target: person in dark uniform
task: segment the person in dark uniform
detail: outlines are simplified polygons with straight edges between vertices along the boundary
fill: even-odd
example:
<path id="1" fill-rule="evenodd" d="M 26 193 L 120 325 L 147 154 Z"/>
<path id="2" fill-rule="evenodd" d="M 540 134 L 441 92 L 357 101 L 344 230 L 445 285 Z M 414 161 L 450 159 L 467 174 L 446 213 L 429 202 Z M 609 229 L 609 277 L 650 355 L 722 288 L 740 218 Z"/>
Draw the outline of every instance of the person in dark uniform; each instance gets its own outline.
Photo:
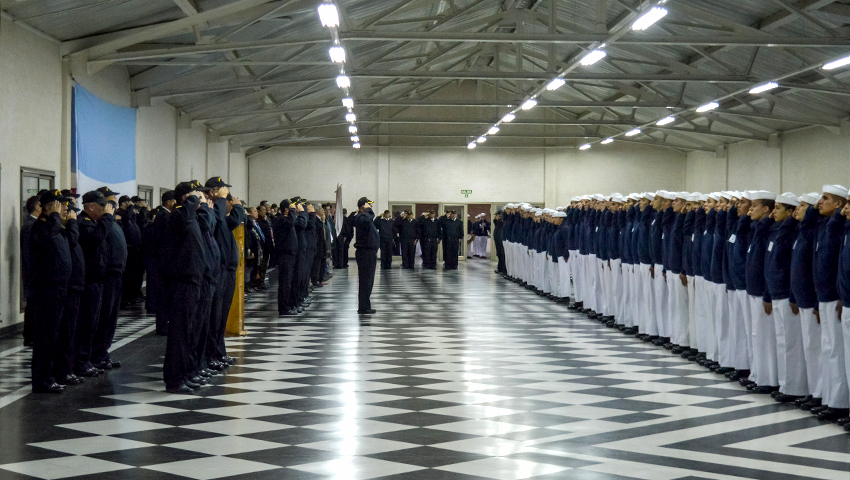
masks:
<path id="1" fill-rule="evenodd" d="M 392 261 L 394 241 L 394 221 L 391 219 L 389 210 L 385 210 L 382 216 L 374 220 L 375 226 L 379 233 L 381 257 L 381 269 L 392 269 Z"/>
<path id="2" fill-rule="evenodd" d="M 71 274 L 69 278 L 66 300 L 60 325 L 54 353 L 52 376 L 59 385 L 75 385 L 83 382 L 82 378 L 77 376 L 73 373 L 74 361 L 74 335 L 79 314 L 81 297 L 85 289 L 85 260 L 83 250 L 79 243 L 80 231 L 77 219 L 77 213 L 79 209 L 75 206 L 74 198 L 80 196 L 65 189 L 62 194 L 65 200 L 62 210 L 62 219 L 65 228 L 64 232 L 67 240 L 72 263 Z"/>
<path id="3" fill-rule="evenodd" d="M 267 272 L 274 250 L 274 242 L 270 220 L 268 216 L 269 212 L 269 206 L 261 204 L 257 209 L 258 216 L 256 223 L 262 232 L 263 238 L 263 250 L 264 254 L 259 266 L 259 278 L 257 282 L 257 287 L 264 290 L 267 288 L 266 279 Z"/>
<path id="4" fill-rule="evenodd" d="M 444 250 L 443 249 L 444 263 L 444 270 L 458 270 L 458 258 L 460 254 L 460 242 L 464 237 L 464 227 L 462 221 L 458 220 L 456 211 L 452 210 L 447 213 L 443 221 L 441 232 Z"/>
<path id="5" fill-rule="evenodd" d="M 356 235 L 355 248 L 355 257 L 358 267 L 359 290 L 358 295 L 358 314 L 373 314 L 377 311 L 371 308 L 370 298 L 374 282 L 377 259 L 377 251 L 380 245 L 379 235 L 374 223 L 374 213 L 371 207 L 373 202 L 366 197 L 358 199 L 358 213 L 353 221 Z"/>
<path id="6" fill-rule="evenodd" d="M 29 198 L 26 203 L 27 216 L 23 221 L 20 233 L 21 278 L 24 297 L 26 304 L 24 315 L 23 337 L 25 346 L 32 346 L 32 327 L 34 319 L 34 311 L 35 303 L 29 301 L 31 292 L 29 287 L 30 271 L 30 236 L 32 226 L 41 214 L 40 196 L 36 195 Z"/>
<path id="7" fill-rule="evenodd" d="M 422 250 L 423 268 L 436 270 L 437 252 L 440 240 L 439 233 L 439 224 L 436 218 L 434 211 L 430 211 L 419 221 L 420 233 L 420 241 Z"/>
<path id="8" fill-rule="evenodd" d="M 165 283 L 166 307 L 169 327 L 163 369 L 163 376 L 167 392 L 185 394 L 195 392 L 187 383 L 194 367 L 192 363 L 193 338 L 201 320 L 198 315 L 201 309 L 202 284 L 207 266 L 204 241 L 198 219 L 198 210 L 205 193 L 197 191 L 191 182 L 182 182 L 176 186 L 174 193 L 178 204 L 168 217 L 167 232 L 165 239 L 165 255 L 168 261 L 164 263 L 163 278 Z"/>
<path id="9" fill-rule="evenodd" d="M 315 207 L 306 200 L 302 199 L 304 207 L 308 214 L 307 224 L 304 228 L 305 247 L 305 261 L 299 272 L 299 290 L 303 308 L 307 308 L 312 303 L 312 298 L 310 295 L 312 288 L 310 281 L 310 275 L 317 250 L 315 214 Z"/>
<path id="10" fill-rule="evenodd" d="M 32 391 L 36 393 L 60 393 L 65 389 L 50 375 L 55 352 L 54 351 L 66 300 L 68 283 L 71 275 L 72 263 L 68 242 L 62 225 L 61 204 L 65 201 L 59 190 L 48 192 L 41 196 L 42 214 L 32 227 L 31 236 L 31 284 L 33 291 L 33 298 L 36 302 L 33 330 L 33 350 L 31 366 L 32 382 Z"/>
<path id="11" fill-rule="evenodd" d="M 301 215 L 303 208 L 300 204 L 292 203 L 290 199 L 285 199 L 280 202 L 282 213 L 273 220 L 273 231 L 276 239 L 275 246 L 277 250 L 276 256 L 278 271 L 278 311 L 281 316 L 292 316 L 298 314 L 295 291 L 294 290 L 296 259 L 299 249 L 296 228 L 297 223 L 306 223 L 306 215 Z"/>
<path id="12" fill-rule="evenodd" d="M 94 366 L 101 370 L 107 370 L 120 367 L 120 362 L 114 361 L 110 358 L 109 352 L 115 333 L 121 301 L 123 275 L 127 260 L 127 245 L 122 228 L 117 222 L 121 220 L 120 216 L 116 214 L 116 222 L 112 223 L 111 228 L 101 248 L 105 248 L 107 263 L 106 276 L 104 280 L 103 297 L 100 316 L 92 348 L 91 361 Z M 116 209 L 118 192 L 111 191 L 107 186 L 98 189 Z"/>
<path id="13" fill-rule="evenodd" d="M 354 237 L 354 218 L 358 212 L 352 212 L 346 216 L 347 209 L 343 209 L 343 225 L 341 233 L 343 238 L 340 255 L 341 255 L 341 268 L 348 268 L 349 264 L 349 257 L 350 245 Z"/>
<path id="14" fill-rule="evenodd" d="M 224 339 L 224 334 L 235 291 L 236 273 L 239 262 L 239 256 L 238 247 L 232 231 L 245 221 L 246 215 L 239 199 L 231 195 L 229 191 L 230 186 L 223 181 L 221 177 L 214 177 L 206 180 L 205 187 L 211 188 L 207 195 L 213 203 L 213 212 L 217 220 L 213 236 L 219 248 L 221 264 L 221 276 L 218 292 L 213 298 L 210 320 L 211 325 L 208 337 L 207 352 L 208 362 L 215 362 L 232 365 L 236 359 L 227 355 Z"/>
<path id="15" fill-rule="evenodd" d="M 402 221 L 399 230 L 399 236 L 401 240 L 402 269 L 414 269 L 418 228 L 418 222 L 414 217 L 412 212 L 407 212 Z"/>
<path id="16" fill-rule="evenodd" d="M 505 259 L 505 251 L 503 233 L 503 212 L 499 211 L 494 217 L 493 222 L 493 237 L 498 260 L 496 273 L 504 275 L 507 275 Z"/>
<path id="17" fill-rule="evenodd" d="M 326 263 L 328 252 L 326 237 L 329 234 L 325 228 L 324 215 L 324 208 L 314 206 L 314 211 L 311 215 L 310 219 L 313 224 L 314 238 L 314 251 L 310 274 L 310 282 L 313 288 L 322 288 L 324 285 L 324 267 Z"/>
<path id="18" fill-rule="evenodd" d="M 144 260 L 142 254 L 142 233 L 139 226 L 138 215 L 129 197 L 125 195 L 119 198 L 119 207 L 116 211 L 116 215 L 120 217 L 119 224 L 123 233 L 126 243 L 127 254 L 126 267 L 123 273 L 122 283 L 121 304 L 122 309 L 128 307 L 141 297 L 141 289 L 144 277 Z"/>
<path id="19" fill-rule="evenodd" d="M 176 203 L 173 191 L 167 191 L 161 195 L 161 205 L 153 211 L 153 220 L 147 224 L 143 232 L 144 256 L 147 280 L 145 305 L 146 311 L 154 313 L 156 320 L 156 333 L 163 336 L 167 334 L 167 318 L 165 310 L 163 276 L 163 263 L 167 261 L 164 254 L 165 244 L 165 237 L 167 232 L 168 218 Z"/>
<path id="20" fill-rule="evenodd" d="M 219 285 L 220 279 L 223 275 L 220 250 L 214 238 L 214 232 L 217 227 L 217 219 L 211 207 L 212 201 L 207 196 L 210 188 L 201 186 L 199 181 L 193 180 L 190 187 L 194 190 L 205 194 L 200 200 L 198 209 L 196 213 L 204 247 L 203 251 L 205 264 L 198 310 L 196 315 L 197 321 L 191 340 L 193 344 L 191 359 L 192 369 L 185 384 L 191 388 L 197 388 L 207 382 L 203 372 L 222 371 L 230 365 L 208 359 L 207 350 L 211 326 L 211 315 L 214 299 L 220 294 Z"/>

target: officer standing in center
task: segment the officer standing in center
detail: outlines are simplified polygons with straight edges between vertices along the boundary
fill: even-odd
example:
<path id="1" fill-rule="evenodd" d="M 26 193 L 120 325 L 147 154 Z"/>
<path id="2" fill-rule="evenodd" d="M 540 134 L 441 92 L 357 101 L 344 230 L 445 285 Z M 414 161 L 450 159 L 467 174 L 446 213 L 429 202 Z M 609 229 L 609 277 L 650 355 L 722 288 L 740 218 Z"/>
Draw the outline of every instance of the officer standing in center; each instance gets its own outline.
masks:
<path id="1" fill-rule="evenodd" d="M 374 224 L 374 213 L 371 206 L 374 202 L 365 197 L 358 199 L 358 213 L 354 219 L 355 237 L 355 257 L 358 267 L 359 290 L 358 295 L 358 314 L 373 314 L 377 311 L 371 308 L 370 296 L 373 288 L 377 259 L 377 251 L 380 245 L 378 232 Z"/>
<path id="2" fill-rule="evenodd" d="M 412 212 L 405 212 L 399 229 L 399 233 L 401 244 L 402 268 L 412 270 L 414 267 L 416 248 L 418 226 L 418 222 L 414 217 Z"/>

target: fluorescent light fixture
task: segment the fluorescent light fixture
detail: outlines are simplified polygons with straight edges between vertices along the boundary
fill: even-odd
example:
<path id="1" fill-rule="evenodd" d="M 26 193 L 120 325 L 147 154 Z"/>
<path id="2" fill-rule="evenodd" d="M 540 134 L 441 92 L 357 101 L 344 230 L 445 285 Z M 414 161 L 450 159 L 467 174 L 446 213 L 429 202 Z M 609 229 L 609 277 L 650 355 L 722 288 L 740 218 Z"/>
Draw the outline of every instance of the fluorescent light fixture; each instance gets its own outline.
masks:
<path id="1" fill-rule="evenodd" d="M 361 148 L 361 144 L 359 143 L 355 143 L 351 146 L 356 149 L 360 149 Z"/>
<path id="2" fill-rule="evenodd" d="M 598 49 L 590 52 L 581 59 L 580 64 L 584 66 L 588 66 L 592 65 L 606 56 L 608 54 L 603 50 L 598 50 Z"/>
<path id="3" fill-rule="evenodd" d="M 351 136 L 351 141 L 357 143 L 360 141 L 359 136 L 354 135 L 356 136 Z"/>
<path id="4" fill-rule="evenodd" d="M 700 113 L 705 112 L 712 110 L 713 110 L 719 107 L 719 104 L 716 102 L 711 102 L 709 103 L 701 106 L 696 109 L 696 112 Z"/>
<path id="5" fill-rule="evenodd" d="M 633 23 L 632 30 L 641 31 L 645 30 L 662 18 L 668 14 L 667 9 L 660 7 L 654 7 L 646 12 Z"/>
<path id="6" fill-rule="evenodd" d="M 344 63 L 346 60 L 346 56 L 345 49 L 340 46 L 334 46 L 329 49 L 329 55 L 332 62 L 337 63 Z"/>
<path id="7" fill-rule="evenodd" d="M 482 143 L 486 142 L 487 138 L 485 136 L 481 136 L 475 141 L 478 143 Z"/>
<path id="8" fill-rule="evenodd" d="M 591 145 L 589 144 L 584 144 L 579 147 L 579 150 L 587 150 L 591 148 Z"/>
<path id="9" fill-rule="evenodd" d="M 344 75 L 339 75 L 336 79 L 337 84 L 339 88 L 345 89 L 350 87 L 350 79 L 348 76 Z"/>
<path id="10" fill-rule="evenodd" d="M 850 56 L 848 56 L 826 64 L 822 68 L 825 70 L 830 70 L 842 67 L 850 64 Z"/>
<path id="11" fill-rule="evenodd" d="M 523 103 L 520 109 L 525 110 L 529 110 L 533 108 L 537 105 L 537 101 L 534 99 L 530 99 Z"/>
<path id="12" fill-rule="evenodd" d="M 358 130 L 357 126 L 353 125 L 349 125 L 348 129 L 351 134 L 357 134 Z"/>
<path id="13" fill-rule="evenodd" d="M 753 88 L 748 92 L 751 94 L 757 94 L 765 92 L 779 87 L 779 84 L 776 82 L 770 82 L 757 86 Z"/>
<path id="14" fill-rule="evenodd" d="M 356 115 L 353 113 L 350 113 L 346 114 L 345 118 L 349 123 L 353 123 L 356 122 Z"/>
<path id="15" fill-rule="evenodd" d="M 612 143 L 614 141 L 612 137 L 611 139 L 610 137 L 600 142 L 600 143 L 604 145 Z"/>
<path id="16" fill-rule="evenodd" d="M 500 131 L 499 127 L 493 126 L 488 130 L 487 134 L 492 135 L 494 135 Z"/>
<path id="17" fill-rule="evenodd" d="M 318 12 L 322 26 L 327 27 L 339 27 L 339 14 L 336 5 L 329 3 L 322 3 L 318 8 Z"/>
<path id="18" fill-rule="evenodd" d="M 510 113 L 508 113 L 503 117 L 502 121 L 506 123 L 509 123 L 515 119 L 516 117 L 514 114 Z"/>
<path id="19" fill-rule="evenodd" d="M 470 142 L 467 147 L 467 148 L 471 150 L 472 149 L 476 148 L 477 144 L 476 142 Z"/>
<path id="20" fill-rule="evenodd" d="M 354 102 L 352 98 L 348 97 L 349 98 L 343 98 L 342 101 L 343 106 L 350 109 L 354 107 Z"/>
<path id="21" fill-rule="evenodd" d="M 658 126 L 663 126 L 671 123 L 675 121 L 675 117 L 673 116 L 669 116 L 660 120 L 655 124 Z"/>
<path id="22" fill-rule="evenodd" d="M 625 132 L 625 136 L 630 137 L 634 136 L 640 133 L 641 133 L 641 129 L 637 128 L 634 129 L 626 133 Z"/>
<path id="23" fill-rule="evenodd" d="M 558 89 L 565 84 L 565 80 L 561 78 L 555 78 L 547 85 L 546 89 L 550 91 L 553 91 Z"/>

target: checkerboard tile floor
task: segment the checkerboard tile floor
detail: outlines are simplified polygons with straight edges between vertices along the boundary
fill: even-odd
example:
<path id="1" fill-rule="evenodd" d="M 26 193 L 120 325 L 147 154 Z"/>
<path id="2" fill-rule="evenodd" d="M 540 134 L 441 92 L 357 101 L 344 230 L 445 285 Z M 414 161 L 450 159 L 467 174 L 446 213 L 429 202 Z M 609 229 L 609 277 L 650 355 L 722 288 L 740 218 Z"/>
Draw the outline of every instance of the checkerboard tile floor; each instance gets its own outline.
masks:
<path id="1" fill-rule="evenodd" d="M 356 270 L 338 270 L 330 284 L 314 293 L 315 303 L 302 317 L 277 319 L 272 291 L 248 297 L 248 337 L 227 339 L 229 353 L 240 360 L 194 396 L 163 393 L 160 365 L 165 339 L 149 334 L 120 349 L 126 367 L 56 397 L 30 396 L 0 409 L 0 478 L 171 479 L 382 479 L 386 480 L 641 479 L 849 479 L 850 435 L 805 413 L 758 396 L 676 356 L 596 324 L 493 275 L 489 261 L 469 261 L 457 272 L 379 271 L 372 303 L 380 312 L 367 320 L 356 315 Z"/>

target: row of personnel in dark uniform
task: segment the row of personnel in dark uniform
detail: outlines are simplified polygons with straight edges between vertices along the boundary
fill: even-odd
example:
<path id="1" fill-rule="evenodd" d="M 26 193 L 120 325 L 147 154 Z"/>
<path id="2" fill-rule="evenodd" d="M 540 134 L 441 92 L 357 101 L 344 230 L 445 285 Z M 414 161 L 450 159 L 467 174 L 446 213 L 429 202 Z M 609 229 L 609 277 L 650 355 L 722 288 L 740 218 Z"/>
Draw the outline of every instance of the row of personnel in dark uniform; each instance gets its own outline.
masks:
<path id="1" fill-rule="evenodd" d="M 125 270 L 128 264 L 128 235 L 139 235 L 138 243 L 144 246 L 141 262 L 147 274 L 146 309 L 156 314 L 157 332 L 168 336 L 163 371 L 166 388 L 169 392 L 190 393 L 208 382 L 208 378 L 233 363 L 235 359 L 225 354 L 224 331 L 234 293 L 239 254 L 232 230 L 245 221 L 245 213 L 240 201 L 230 195 L 227 184 L 219 177 L 213 177 L 203 186 L 197 181 L 179 183 L 174 191 L 162 193 L 162 204 L 141 221 L 132 207 L 116 210 L 118 193 L 104 187 L 84 194 L 81 199 L 82 211 L 77 217 L 76 194 L 68 190 L 40 192 L 37 209 L 28 204 L 29 216 L 21 232 L 25 263 L 24 270 L 28 304 L 33 310 L 32 334 L 33 340 L 32 385 L 35 392 L 61 393 L 66 385 L 82 383 L 83 377 L 94 377 L 121 364 L 108 355 L 116 329 Z"/>
<path id="2" fill-rule="evenodd" d="M 392 268 L 392 258 L 396 239 L 400 242 L 403 269 L 414 269 L 417 242 L 422 250 L 423 269 L 436 269 L 438 248 L 442 241 L 444 252 L 459 252 L 454 255 L 444 254 L 445 270 L 457 270 L 460 244 L 464 237 L 464 229 L 463 224 L 457 217 L 456 211 L 448 210 L 443 216 L 437 217 L 433 210 L 424 213 L 418 219 L 410 212 L 404 212 L 396 219 L 391 218 L 390 211 L 386 210 L 381 217 L 375 218 L 374 223 L 379 234 L 381 257 L 381 269 L 388 269 Z"/>
<path id="3" fill-rule="evenodd" d="M 850 299 L 850 249 L 844 248 L 850 235 L 850 210 L 847 187 L 826 184 L 821 192 L 799 196 L 762 191 L 697 193 L 667 191 L 575 197 L 568 208 L 540 209 L 527 204 L 509 204 L 496 226 L 497 250 L 504 249 L 505 267 L 498 270 L 507 278 L 563 304 L 573 300 L 569 308 L 585 313 L 611 327 L 668 349 L 733 380 L 755 393 L 770 394 L 777 402 L 788 402 L 850 429 L 850 309 L 842 308 Z"/>

